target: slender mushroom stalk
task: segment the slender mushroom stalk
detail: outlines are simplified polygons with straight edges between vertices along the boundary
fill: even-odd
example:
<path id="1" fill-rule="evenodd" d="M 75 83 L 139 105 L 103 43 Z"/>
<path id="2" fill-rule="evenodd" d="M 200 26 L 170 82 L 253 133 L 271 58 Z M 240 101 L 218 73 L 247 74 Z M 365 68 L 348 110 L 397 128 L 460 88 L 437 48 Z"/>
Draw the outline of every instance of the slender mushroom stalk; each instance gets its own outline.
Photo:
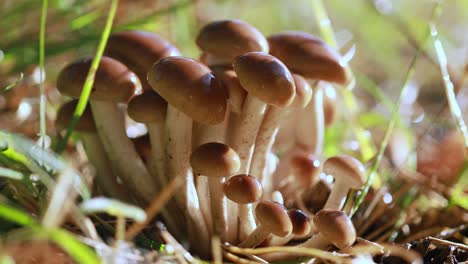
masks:
<path id="1" fill-rule="evenodd" d="M 250 163 L 253 152 L 256 136 L 262 121 L 267 104 L 277 107 L 285 107 L 291 104 L 295 95 L 295 86 L 293 78 L 289 71 L 283 63 L 271 55 L 261 52 L 250 52 L 240 56 L 234 61 L 233 66 L 236 73 L 242 86 L 248 93 L 244 104 L 244 108 L 240 117 L 240 123 L 233 133 L 231 146 L 238 153 L 241 160 L 241 173 L 245 173 L 249 171 Z M 252 218 L 247 217 L 252 213 L 246 215 L 242 215 L 243 212 L 251 212 L 251 209 L 240 209 L 245 206 L 241 205 L 239 209 L 239 238 L 242 240 L 254 229 L 255 223 Z M 262 174 L 253 176 L 260 178 Z"/>
<path id="2" fill-rule="evenodd" d="M 282 238 L 276 236 L 272 236 L 268 242 L 268 246 L 279 246 L 286 245 L 290 241 L 296 236 L 302 237 L 310 233 L 311 229 L 312 229 L 311 222 L 309 218 L 303 211 L 296 209 L 288 209 L 288 215 L 291 221 L 293 228 L 291 234 L 288 235 Z"/>
<path id="3" fill-rule="evenodd" d="M 83 114 L 75 127 L 75 131 L 78 131 L 89 161 L 93 165 L 96 170 L 96 181 L 98 186 L 103 192 L 107 196 L 118 199 L 122 201 L 130 201 L 129 195 L 125 193 L 123 187 L 118 184 L 116 176 L 113 173 L 112 168 L 107 155 L 97 133 L 95 124 L 92 115 L 91 110 L 88 105 Z M 56 127 L 61 130 L 65 130 L 71 121 L 77 104 L 77 100 L 73 100 L 62 105 L 58 111 L 56 121 Z"/>
<path id="4" fill-rule="evenodd" d="M 212 142 L 201 145 L 192 152 L 190 159 L 190 163 L 194 171 L 199 177 L 204 176 L 208 177 L 211 207 L 211 214 L 213 218 L 213 228 L 214 234 L 219 236 L 224 240 L 226 234 L 227 220 L 227 211 L 226 204 L 224 200 L 223 185 L 224 178 L 237 172 L 240 167 L 240 161 L 239 157 L 235 151 L 229 147 L 221 143 Z"/>
<path id="5" fill-rule="evenodd" d="M 189 161 L 191 150 L 192 120 L 205 124 L 214 125 L 222 122 L 225 116 L 226 104 L 225 93 L 207 67 L 194 60 L 181 57 L 170 57 L 161 60 L 154 64 L 148 73 L 148 83 L 168 102 L 167 117 L 166 115 L 165 149 L 167 161 L 166 172 L 167 177 L 184 177 L 184 189 L 176 197 L 179 203 L 187 214 L 189 237 L 193 247 L 204 255 L 209 255 L 209 243 L 199 243 L 199 241 L 209 241 L 208 230 L 200 210 L 200 206 L 194 183 L 194 179 L 190 169 Z"/>
<path id="6" fill-rule="evenodd" d="M 125 66 L 119 62 L 111 58 L 104 56 L 101 60 L 99 67 L 96 73 L 95 80 L 90 98 L 90 103 L 94 119 L 97 120 L 96 125 L 97 130 L 112 166 L 138 200 L 144 204 L 150 201 L 155 193 L 154 184 L 153 180 L 135 149 L 131 141 L 126 134 L 124 120 L 122 112 L 118 108 L 118 103 L 123 102 L 127 102 L 130 97 L 141 91 L 141 86 L 136 75 Z M 69 65 L 61 71 L 57 83 L 57 88 L 64 94 L 77 98 L 79 97 L 89 69 L 91 64 L 91 58 L 80 60 Z"/>
<path id="7" fill-rule="evenodd" d="M 333 176 L 335 180 L 331 192 L 325 205 L 323 208 L 331 210 L 340 210 L 344 204 L 349 190 L 352 189 L 359 189 L 364 185 L 366 180 L 365 175 L 365 169 L 361 162 L 350 156 L 344 155 L 340 155 L 329 158 L 324 162 L 324 166 L 323 168 L 324 172 Z"/>
<path id="8" fill-rule="evenodd" d="M 255 247 L 261 243 L 271 234 L 281 237 L 285 237 L 291 233 L 293 228 L 287 212 L 285 207 L 279 203 L 268 201 L 262 201 L 257 204 L 255 211 L 255 215 L 257 220 L 259 224 L 255 230 L 242 242 L 237 246 L 246 248 Z"/>

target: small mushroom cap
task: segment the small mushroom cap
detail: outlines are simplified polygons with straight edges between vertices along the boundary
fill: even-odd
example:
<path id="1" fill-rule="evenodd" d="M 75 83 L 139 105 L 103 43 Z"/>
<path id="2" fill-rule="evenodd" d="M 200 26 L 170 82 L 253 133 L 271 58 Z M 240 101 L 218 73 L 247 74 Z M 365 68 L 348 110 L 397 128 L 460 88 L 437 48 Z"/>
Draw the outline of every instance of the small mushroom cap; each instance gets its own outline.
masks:
<path id="1" fill-rule="evenodd" d="M 151 89 L 146 80 L 146 74 L 153 64 L 163 58 L 171 56 L 180 56 L 180 51 L 170 43 L 157 34 L 143 31 L 125 31 L 112 34 L 109 38 L 105 51 L 105 55 L 116 59 L 128 66 L 133 72 L 135 72 L 142 82 L 145 90 Z"/>
<path id="2" fill-rule="evenodd" d="M 305 108 L 309 103 L 312 97 L 313 91 L 312 87 L 309 84 L 301 75 L 297 74 L 292 74 L 294 81 L 296 89 L 296 92 L 294 100 L 291 105 L 292 107 Z"/>
<path id="3" fill-rule="evenodd" d="M 129 101 L 127 109 L 127 113 L 134 121 L 142 123 L 163 123 L 165 119 L 166 112 L 167 106 L 167 102 L 158 94 L 152 90 L 145 90 L 142 94 L 135 96 Z"/>
<path id="4" fill-rule="evenodd" d="M 240 168 L 240 159 L 236 152 L 231 148 L 224 144 L 216 142 L 209 142 L 201 145 L 195 149 L 192 153 L 190 157 L 190 163 L 194 171 L 198 174 L 210 177 L 226 177 L 231 175 L 237 172 Z"/>
<path id="5" fill-rule="evenodd" d="M 311 229 L 311 225 L 309 217 L 302 211 L 297 209 L 289 209 L 288 212 L 289 217 L 291 221 L 293 227 L 292 234 L 299 236 L 303 236 L 309 234 L 309 233 Z"/>
<path id="6" fill-rule="evenodd" d="M 153 65 L 148 73 L 148 81 L 154 90 L 164 98 L 169 104 L 190 117 L 199 123 L 212 125 L 220 123 L 224 120 L 227 104 L 226 93 L 218 81 L 206 66 L 195 60 L 182 57 L 169 57 L 159 61 Z"/>
<path id="7" fill-rule="evenodd" d="M 55 123 L 58 129 L 63 130 L 67 128 L 71 122 L 78 100 L 72 100 L 62 105 L 58 111 Z M 74 129 L 80 132 L 96 132 L 96 128 L 91 110 L 88 104 L 81 117 L 78 121 Z"/>
<path id="8" fill-rule="evenodd" d="M 237 113 L 241 113 L 244 101 L 247 93 L 242 87 L 236 74 L 232 68 L 224 66 L 212 66 L 210 68 L 215 76 L 224 86 L 227 93 L 228 99 L 228 103 L 232 112 Z"/>
<path id="9" fill-rule="evenodd" d="M 270 36 L 268 40 L 270 47 L 270 53 L 285 63 L 292 72 L 298 73 L 309 79 L 315 79 L 344 84 L 348 81 L 344 65 L 340 63 L 341 56 L 332 48 L 320 39 L 310 34 L 302 32 L 285 32 Z"/>
<path id="10" fill-rule="evenodd" d="M 196 43 L 202 51 L 209 53 L 219 58 L 228 60 L 232 62 L 236 57 L 248 52 L 257 51 L 268 52 L 269 50 L 267 41 L 265 38 L 257 29 L 243 21 L 237 20 L 224 20 L 212 22 L 206 25 L 201 29 L 196 39 Z"/>
<path id="11" fill-rule="evenodd" d="M 94 82 L 90 96 L 90 100 L 120 102 L 127 102 L 132 96 L 141 92 L 141 84 L 137 76 L 122 63 L 114 59 L 103 56 L 97 69 Z M 75 98 L 79 98 L 89 70 L 92 62 L 92 58 L 85 58 L 74 62 L 65 67 L 60 73 L 57 80 L 57 89 L 63 94 Z"/>
<path id="12" fill-rule="evenodd" d="M 356 159 L 350 156 L 346 155 L 339 155 L 332 157 L 328 158 L 324 163 L 323 170 L 326 173 L 334 176 L 337 181 L 339 179 L 344 182 L 351 188 L 357 189 L 362 187 L 366 181 L 365 169 L 362 163 Z"/>
<path id="13" fill-rule="evenodd" d="M 317 213 L 313 219 L 315 225 L 321 234 L 330 242 L 340 249 L 349 247 L 355 243 L 356 237 L 356 231 L 353 224 L 351 220 L 345 213 L 341 211 L 331 210 L 322 210 Z"/>
<path id="14" fill-rule="evenodd" d="M 291 233 L 293 228 L 286 209 L 282 204 L 270 201 L 262 201 L 258 203 L 255 209 L 255 214 L 256 218 L 260 225 L 268 229 L 273 234 L 280 237 L 284 237 Z"/>
<path id="15" fill-rule="evenodd" d="M 299 181 L 300 185 L 306 188 L 310 188 L 318 182 L 321 170 L 321 165 L 320 161 L 311 155 L 307 155 L 303 153 L 294 156 L 291 160 L 291 165 L 295 178 Z"/>
<path id="16" fill-rule="evenodd" d="M 266 53 L 260 52 L 250 52 L 237 57 L 233 64 L 234 69 L 243 88 L 249 93 L 268 104 L 278 107 L 285 107 L 291 104 L 295 96 L 295 86 L 293 77 L 285 65 L 278 59 Z"/>
<path id="17" fill-rule="evenodd" d="M 241 204 L 248 204 L 253 203 L 259 200 L 263 193 L 263 189 L 261 184 L 255 177 L 248 175 L 244 174 L 240 174 L 229 178 L 223 185 L 224 192 L 227 198 L 236 203 Z"/>

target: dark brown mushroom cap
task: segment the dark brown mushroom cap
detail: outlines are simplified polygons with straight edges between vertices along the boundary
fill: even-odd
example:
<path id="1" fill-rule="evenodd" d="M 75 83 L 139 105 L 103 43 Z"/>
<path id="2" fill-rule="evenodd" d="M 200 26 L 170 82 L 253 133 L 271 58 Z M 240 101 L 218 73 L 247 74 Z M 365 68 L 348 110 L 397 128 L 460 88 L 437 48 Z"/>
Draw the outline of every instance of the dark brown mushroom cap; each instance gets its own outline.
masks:
<path id="1" fill-rule="evenodd" d="M 312 87 L 309 84 L 303 77 L 298 74 L 292 74 L 293 76 L 294 81 L 296 89 L 296 92 L 295 97 L 291 105 L 291 106 L 296 107 L 303 108 L 307 106 L 310 101 L 312 97 L 313 91 Z"/>
<path id="2" fill-rule="evenodd" d="M 238 204 L 246 204 L 253 203 L 259 200 L 263 193 L 263 189 L 261 184 L 255 177 L 248 175 L 244 174 L 240 174 L 229 178 L 223 185 L 224 192 L 227 198 Z"/>
<path id="3" fill-rule="evenodd" d="M 171 56 L 180 56 L 180 51 L 170 43 L 157 34 L 151 32 L 139 31 L 125 31 L 112 34 L 109 38 L 105 51 L 105 55 L 116 59 L 128 66 L 141 80 L 145 90 L 151 89 L 146 80 L 146 74 L 153 64 L 163 58 Z"/>
<path id="4" fill-rule="evenodd" d="M 321 170 L 321 164 L 319 160 L 312 156 L 301 153 L 292 157 L 291 162 L 291 167 L 295 177 L 298 181 L 301 186 L 305 188 L 311 187 L 318 182 Z"/>
<path id="5" fill-rule="evenodd" d="M 260 225 L 269 230 L 273 234 L 280 237 L 284 237 L 291 233 L 293 228 L 286 209 L 282 204 L 270 201 L 262 201 L 258 203 L 255 209 L 255 214 L 256 218 Z"/>
<path id="6" fill-rule="evenodd" d="M 306 78 L 323 80 L 343 84 L 347 82 L 347 77 L 345 67 L 340 62 L 341 56 L 332 48 L 320 39 L 310 34 L 302 32 L 285 32 L 269 36 L 268 40 L 270 47 L 270 53 L 285 63 L 291 71 L 302 75 Z"/>
<path id="7" fill-rule="evenodd" d="M 232 62 L 236 57 L 248 52 L 256 51 L 269 52 L 268 44 L 265 38 L 257 29 L 243 21 L 237 20 L 223 20 L 213 22 L 206 25 L 201 29 L 197 37 L 196 42 L 202 51 L 212 54 L 219 58 L 226 59 Z"/>
<path id="8" fill-rule="evenodd" d="M 143 92 L 143 93 L 133 97 L 128 103 L 127 112 L 128 116 L 137 122 L 144 123 L 160 123 L 164 122 L 166 113 L 167 106 L 167 102 L 158 94 L 152 90 L 147 90 Z"/>
<path id="9" fill-rule="evenodd" d="M 224 144 L 216 142 L 209 142 L 201 145 L 195 149 L 192 153 L 190 157 L 190 163 L 192 168 L 194 172 L 200 175 L 211 177 L 226 177 L 231 175 L 237 172 L 240 168 L 240 159 L 236 152 L 231 148 Z"/>
<path id="10" fill-rule="evenodd" d="M 226 93 L 219 82 L 206 66 L 195 60 L 182 57 L 169 57 L 159 61 L 153 65 L 148 73 L 148 81 L 154 90 L 160 94 L 167 102 L 199 123 L 212 125 L 220 123 L 224 120 L 227 102 L 226 97 Z"/>
<path id="11" fill-rule="evenodd" d="M 313 220 L 315 225 L 321 234 L 330 242 L 340 249 L 346 248 L 352 246 L 356 239 L 356 231 L 353 224 L 351 220 L 345 213 L 341 211 L 329 210 L 320 210 L 315 216 Z"/>
<path id="12" fill-rule="evenodd" d="M 311 229 L 311 225 L 309 217 L 302 211 L 297 209 L 289 209 L 288 212 L 289 217 L 291 221 L 293 227 L 292 234 L 299 236 L 303 236 L 309 234 L 309 233 Z"/>
<path id="13" fill-rule="evenodd" d="M 63 130 L 67 128 L 71 122 L 78 100 L 73 100 L 64 104 L 59 108 L 55 122 L 57 129 Z M 96 128 L 91 110 L 88 104 L 79 120 L 76 124 L 74 129 L 79 132 L 96 132 Z"/>
<path id="14" fill-rule="evenodd" d="M 223 66 L 212 66 L 210 68 L 215 76 L 224 86 L 227 93 L 228 98 L 228 102 L 231 108 L 230 111 L 237 113 L 241 113 L 243 105 L 247 92 L 243 89 L 235 72 L 231 67 Z"/>
<path id="15" fill-rule="evenodd" d="M 328 174 L 332 175 L 336 180 L 340 179 L 341 181 L 346 183 L 349 187 L 357 189 L 362 187 L 366 181 L 365 169 L 362 163 L 356 159 L 350 156 L 346 155 L 337 155 L 329 158 L 324 162 L 323 171 Z"/>
<path id="16" fill-rule="evenodd" d="M 123 64 L 115 59 L 103 56 L 96 72 L 94 82 L 90 96 L 90 100 L 120 102 L 127 102 L 132 96 L 141 92 L 141 85 L 138 77 Z M 75 98 L 79 98 L 87 75 L 91 65 L 92 58 L 85 58 L 74 62 L 65 67 L 59 74 L 57 82 L 57 89 L 63 94 Z"/>
<path id="17" fill-rule="evenodd" d="M 294 99 L 295 93 L 295 86 L 293 78 L 290 72 L 282 62 L 276 58 L 266 53 L 260 52 L 250 52 L 237 57 L 233 64 L 234 69 L 243 88 L 249 93 L 268 104 L 278 107 L 285 107 L 291 104 Z"/>

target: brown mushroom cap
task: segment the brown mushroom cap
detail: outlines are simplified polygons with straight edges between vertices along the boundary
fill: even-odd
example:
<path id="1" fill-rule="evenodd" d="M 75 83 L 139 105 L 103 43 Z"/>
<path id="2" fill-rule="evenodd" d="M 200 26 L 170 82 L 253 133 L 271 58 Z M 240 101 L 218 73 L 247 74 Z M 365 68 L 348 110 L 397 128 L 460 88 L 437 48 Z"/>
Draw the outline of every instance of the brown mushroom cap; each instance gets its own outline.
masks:
<path id="1" fill-rule="evenodd" d="M 286 209 L 282 204 L 270 201 L 262 201 L 258 203 L 255 209 L 255 214 L 256 218 L 260 225 L 268 229 L 273 234 L 277 236 L 282 237 L 286 236 L 291 233 L 293 228 Z"/>
<path id="2" fill-rule="evenodd" d="M 243 88 L 249 93 L 268 104 L 278 107 L 284 107 L 290 105 L 294 99 L 295 93 L 295 86 L 293 78 L 290 72 L 282 62 L 276 58 L 266 53 L 260 52 L 250 52 L 237 57 L 233 64 L 234 69 Z"/>
<path id="3" fill-rule="evenodd" d="M 302 32 L 285 32 L 269 36 L 268 40 L 270 47 L 270 53 L 285 63 L 292 72 L 298 73 L 309 79 L 316 79 L 343 84 L 347 82 L 347 77 L 345 67 L 340 62 L 341 56 L 332 48 L 320 39 L 310 34 Z"/>
<path id="4" fill-rule="evenodd" d="M 246 204 L 253 203 L 259 200 L 263 193 L 263 189 L 261 184 L 255 177 L 248 175 L 244 174 L 240 174 L 229 178 L 224 184 L 223 188 L 225 193 L 226 197 L 236 203 L 241 204 Z"/>
<path id="5" fill-rule="evenodd" d="M 180 51 L 170 43 L 157 34 L 143 31 L 126 31 L 124 32 L 114 33 L 109 38 L 105 51 L 105 55 L 116 59 L 128 66 L 133 72 L 135 72 L 142 82 L 145 90 L 152 89 L 146 82 L 146 74 L 153 64 L 163 58 L 171 56 L 180 56 Z"/>
<path id="6" fill-rule="evenodd" d="M 351 220 L 345 213 L 341 211 L 329 210 L 320 210 L 315 216 L 313 220 L 315 225 L 321 234 L 330 242 L 340 249 L 346 248 L 351 246 L 355 242 L 356 238 L 356 231 L 353 224 Z"/>
<path id="7" fill-rule="evenodd" d="M 309 84 L 303 77 L 298 74 L 292 74 L 294 81 L 296 89 L 296 94 L 294 100 L 290 106 L 302 108 L 306 107 L 309 103 L 312 97 L 313 91 L 312 87 Z"/>
<path id="8" fill-rule="evenodd" d="M 147 90 L 140 94 L 135 96 L 129 101 L 127 109 L 127 113 L 134 121 L 142 123 L 160 123 L 164 122 L 166 113 L 167 106 L 167 102 L 158 94 L 152 90 Z"/>
<path id="9" fill-rule="evenodd" d="M 247 93 L 242 87 L 236 74 L 232 68 L 225 66 L 212 66 L 210 68 L 215 76 L 224 86 L 227 93 L 228 98 L 228 102 L 231 108 L 231 111 L 237 113 L 241 113 L 243 104 Z"/>
<path id="10" fill-rule="evenodd" d="M 346 155 L 337 155 L 339 156 L 330 157 L 324 162 L 323 171 L 328 174 L 333 175 L 335 179 L 340 178 L 344 181 L 346 181 L 348 186 L 351 188 L 361 188 L 366 181 L 365 169 L 362 163 L 356 159 L 350 156 Z"/>
<path id="11" fill-rule="evenodd" d="M 263 35 L 255 28 L 243 21 L 237 20 L 223 20 L 210 23 L 204 26 L 200 31 L 197 37 L 196 42 L 200 49 L 215 56 L 232 62 L 236 57 L 248 52 L 257 51 L 268 52 L 269 49 L 267 41 Z"/>
<path id="12" fill-rule="evenodd" d="M 227 105 L 226 94 L 219 82 L 206 66 L 195 60 L 182 57 L 169 57 L 159 61 L 153 65 L 148 73 L 148 81 L 155 91 L 159 93 L 168 103 L 198 122 L 211 125 L 221 123 L 224 119 Z"/>
<path id="13" fill-rule="evenodd" d="M 103 56 L 97 69 L 93 86 L 90 96 L 90 100 L 121 102 L 127 102 L 132 96 L 141 92 L 141 85 L 138 77 L 123 64 L 115 59 Z M 84 58 L 66 66 L 60 73 L 57 80 L 57 89 L 63 94 L 76 98 L 80 97 L 81 92 L 87 75 L 91 65 L 92 58 Z"/>
<path id="14" fill-rule="evenodd" d="M 306 188 L 310 187 L 318 182 L 321 170 L 321 164 L 319 160 L 312 156 L 304 154 L 299 154 L 292 157 L 291 162 L 291 167 L 293 171 L 294 175 L 299 182 L 300 185 Z"/>
<path id="15" fill-rule="evenodd" d="M 78 100 L 72 100 L 62 105 L 58 111 L 57 116 L 55 122 L 57 128 L 61 130 L 66 129 L 69 125 L 72 119 Z M 76 125 L 74 129 L 80 132 L 95 132 L 96 128 L 90 107 L 87 105 L 82 115 Z"/>
<path id="16" fill-rule="evenodd" d="M 236 152 L 231 148 L 224 144 L 216 142 L 209 142 L 201 145 L 195 149 L 192 153 L 190 157 L 190 163 L 195 173 L 206 176 L 211 177 L 224 177 L 229 176 L 237 172 L 240 168 L 240 159 Z"/>
<path id="17" fill-rule="evenodd" d="M 288 211 L 288 215 L 291 221 L 293 227 L 292 234 L 299 236 L 303 236 L 308 234 L 309 233 L 311 229 L 311 225 L 309 217 L 302 211 L 297 209 L 289 209 Z"/>

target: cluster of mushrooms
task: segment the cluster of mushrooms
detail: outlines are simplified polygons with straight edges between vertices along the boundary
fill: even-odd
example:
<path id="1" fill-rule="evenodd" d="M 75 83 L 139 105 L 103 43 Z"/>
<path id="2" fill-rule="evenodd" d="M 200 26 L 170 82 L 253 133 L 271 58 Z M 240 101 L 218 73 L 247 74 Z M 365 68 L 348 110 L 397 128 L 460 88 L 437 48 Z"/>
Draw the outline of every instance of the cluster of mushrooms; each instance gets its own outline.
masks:
<path id="1" fill-rule="evenodd" d="M 102 194 L 144 207 L 174 179 L 180 179 L 181 185 L 174 197 L 162 211 L 162 217 L 169 229 L 178 239 L 188 241 L 192 251 L 203 257 L 209 257 L 211 236 L 217 236 L 224 242 L 243 247 L 285 245 L 293 241 L 303 241 L 296 246 L 326 249 L 333 245 L 340 249 L 350 247 L 356 240 L 355 228 L 347 214 L 341 211 L 349 190 L 361 188 L 365 181 L 365 168 L 357 159 L 344 155 L 326 158 L 322 156 L 325 127 L 334 121 L 336 109 L 332 83 L 338 87 L 345 85 L 349 80 L 343 61 L 338 53 L 317 37 L 303 32 L 284 32 L 266 38 L 254 27 L 240 20 L 225 20 L 210 23 L 202 28 L 196 40 L 202 52 L 199 60 L 182 57 L 177 48 L 156 34 L 139 31 L 120 32 L 111 35 L 103 58 L 96 73 L 88 107 L 76 127 L 89 159 L 96 169 L 96 186 Z M 315 214 L 284 206 L 293 204 L 299 194 L 317 184 L 321 175 L 332 175 L 334 179 L 330 194 L 322 210 Z M 86 58 L 74 62 L 64 68 L 58 76 L 57 86 L 62 94 L 74 98 L 79 97 L 93 58 Z M 126 116 L 147 127 L 147 136 L 131 140 L 126 133 Z M 57 127 L 64 129 L 69 125 L 77 100 L 64 104 L 58 112 Z M 262 257 L 268 260 L 291 258 L 300 255 L 268 254 Z"/>

